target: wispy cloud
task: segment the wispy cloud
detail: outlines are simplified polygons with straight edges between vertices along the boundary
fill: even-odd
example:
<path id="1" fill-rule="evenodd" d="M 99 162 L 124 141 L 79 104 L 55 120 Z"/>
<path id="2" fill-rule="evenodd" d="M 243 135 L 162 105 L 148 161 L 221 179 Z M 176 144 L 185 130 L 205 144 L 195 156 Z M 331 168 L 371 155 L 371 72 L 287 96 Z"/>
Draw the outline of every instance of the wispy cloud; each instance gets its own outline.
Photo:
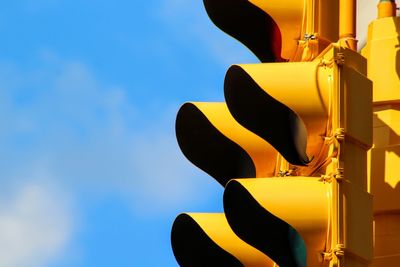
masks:
<path id="1" fill-rule="evenodd" d="M 60 254 L 68 243 L 73 230 L 73 226 L 72 215 L 65 198 L 57 192 L 45 186 L 37 184 L 27 184 L 8 195 L 10 197 L 2 197 L 0 207 L 0 265 L 10 267 L 40 267 L 45 265 Z"/>
<path id="2" fill-rule="evenodd" d="M 94 74 L 90 67 L 81 62 L 64 60 L 47 52 L 39 64 L 31 69 L 12 64 L 0 63 L 0 145 L 2 149 L 0 153 L 0 259 L 0 266 L 15 267 L 36 267 L 43 266 L 64 252 L 69 240 L 75 240 L 74 223 L 76 213 L 82 212 L 79 206 L 74 206 L 74 214 L 69 208 L 63 194 L 75 201 L 85 195 L 85 199 L 111 194 L 125 196 L 126 201 L 132 204 L 133 212 L 148 216 L 161 216 L 189 206 L 188 201 L 203 202 L 220 188 L 211 178 L 201 173 L 184 158 L 176 143 L 173 128 L 178 104 L 157 105 L 149 122 L 149 115 L 137 109 L 127 97 L 127 88 L 106 84 Z M 58 185 L 56 190 L 47 185 Z M 11 194 L 10 187 L 15 189 Z"/>
<path id="3" fill-rule="evenodd" d="M 152 111 L 159 116 L 151 116 L 136 108 L 127 97 L 127 91 L 136 89 L 106 84 L 97 78 L 89 66 L 77 61 L 66 61 L 58 58 L 50 53 L 46 53 L 40 65 L 34 70 L 25 70 L 16 66 L 3 65 L 1 73 L 9 73 L 0 77 L 2 95 L 2 126 L 1 131 L 4 135 L 0 142 L 4 148 L 0 158 L 1 181 L 6 184 L 9 179 L 28 180 L 29 174 L 38 170 L 45 170 L 52 174 L 49 179 L 67 187 L 71 191 L 78 190 L 88 192 L 104 192 L 112 190 L 126 195 L 134 204 L 134 208 L 141 208 L 147 202 L 151 212 L 172 209 L 180 202 L 203 198 L 208 194 L 198 190 L 202 183 L 201 173 L 183 157 L 175 140 L 173 126 L 178 104 L 172 103 L 158 106 Z"/>

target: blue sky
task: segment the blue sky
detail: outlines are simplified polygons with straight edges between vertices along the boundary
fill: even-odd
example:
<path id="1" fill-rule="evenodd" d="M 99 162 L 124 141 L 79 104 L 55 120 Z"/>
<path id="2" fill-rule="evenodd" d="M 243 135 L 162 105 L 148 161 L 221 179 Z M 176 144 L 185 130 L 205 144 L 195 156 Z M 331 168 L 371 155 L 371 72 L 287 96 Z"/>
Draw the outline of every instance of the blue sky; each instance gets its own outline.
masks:
<path id="1" fill-rule="evenodd" d="M 200 1 L 174 0 L 130 1 L 21 0 L 4 3 L 0 12 L 0 148 L 0 266 L 12 267 L 121 266 L 176 266 L 169 242 L 171 224 L 178 213 L 185 211 L 220 211 L 222 187 L 194 167 L 181 154 L 175 141 L 174 122 L 178 107 L 185 101 L 223 101 L 222 93 L 224 73 L 229 65 L 236 62 L 255 62 L 254 57 L 245 49 L 214 27 L 208 19 Z"/>
<path id="2" fill-rule="evenodd" d="M 184 211 L 221 211 L 222 188 L 209 177 L 190 164 L 180 153 L 175 139 L 174 126 L 175 115 L 180 105 L 186 101 L 223 101 L 223 79 L 229 64 L 257 62 L 253 55 L 235 41 L 218 30 L 207 17 L 201 0 L 96 1 L 56 0 L 19 0 L 4 2 L 0 11 L 0 259 L 0 267 L 88 267 L 117 266 L 163 267 L 176 266 L 169 240 L 171 225 L 177 214 Z"/>

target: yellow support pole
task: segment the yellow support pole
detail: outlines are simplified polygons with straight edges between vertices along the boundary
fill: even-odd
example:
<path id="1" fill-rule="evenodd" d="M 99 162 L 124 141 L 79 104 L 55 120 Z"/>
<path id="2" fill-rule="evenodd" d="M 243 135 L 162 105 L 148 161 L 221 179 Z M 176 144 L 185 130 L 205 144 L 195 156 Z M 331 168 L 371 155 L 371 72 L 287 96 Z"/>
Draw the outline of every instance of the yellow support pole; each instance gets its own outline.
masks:
<path id="1" fill-rule="evenodd" d="M 355 51 L 357 50 L 356 27 L 356 0 L 340 0 L 340 10 L 339 17 L 340 15 L 339 24 L 339 38 L 340 38 L 339 42 L 341 46 L 349 48 Z"/>
<path id="2" fill-rule="evenodd" d="M 381 0 L 379 4 L 378 5 L 378 18 L 393 17 L 397 16 L 396 15 L 396 8 L 397 10 L 396 4 L 394 0 Z"/>

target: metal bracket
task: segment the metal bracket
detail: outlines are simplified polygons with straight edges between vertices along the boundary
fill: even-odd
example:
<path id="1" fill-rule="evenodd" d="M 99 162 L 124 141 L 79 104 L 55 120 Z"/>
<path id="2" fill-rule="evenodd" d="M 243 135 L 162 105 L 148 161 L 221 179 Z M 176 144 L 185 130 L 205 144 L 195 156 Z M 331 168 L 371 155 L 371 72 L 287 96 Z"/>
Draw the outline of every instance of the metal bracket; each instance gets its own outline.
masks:
<path id="1" fill-rule="evenodd" d="M 345 254 L 345 246 L 342 244 L 337 244 L 333 250 L 333 253 L 339 258 L 343 257 Z"/>
<path id="2" fill-rule="evenodd" d="M 331 252 L 323 252 L 322 254 L 323 260 L 324 262 L 328 262 L 332 260 L 333 260 L 333 253 Z"/>
<path id="3" fill-rule="evenodd" d="M 339 182 L 343 180 L 344 180 L 344 169 L 342 168 L 337 168 L 337 172 L 332 176 Z"/>
<path id="4" fill-rule="evenodd" d="M 334 57 L 334 62 L 339 66 L 343 66 L 345 63 L 345 57 L 343 53 L 337 53 L 336 57 Z"/>
<path id="5" fill-rule="evenodd" d="M 318 180 L 324 183 L 331 183 L 333 178 L 332 175 L 321 175 L 321 178 Z"/>
<path id="6" fill-rule="evenodd" d="M 317 38 L 316 34 L 312 33 L 313 34 L 307 33 L 305 34 L 304 35 L 304 40 L 307 41 L 312 40 L 316 40 Z"/>
<path id="7" fill-rule="evenodd" d="M 278 177 L 285 177 L 292 176 L 293 170 L 280 170 L 278 173 Z"/>
<path id="8" fill-rule="evenodd" d="M 344 141 L 345 139 L 345 129 L 343 128 L 337 128 L 334 133 L 334 135 L 335 139 L 339 141 L 340 142 Z"/>
<path id="9" fill-rule="evenodd" d="M 338 258 L 342 258 L 345 254 L 345 246 L 342 244 L 337 244 L 334 248 L 327 252 L 322 252 L 323 261 L 325 262 L 329 262 L 333 260 L 333 255 L 334 255 Z"/>

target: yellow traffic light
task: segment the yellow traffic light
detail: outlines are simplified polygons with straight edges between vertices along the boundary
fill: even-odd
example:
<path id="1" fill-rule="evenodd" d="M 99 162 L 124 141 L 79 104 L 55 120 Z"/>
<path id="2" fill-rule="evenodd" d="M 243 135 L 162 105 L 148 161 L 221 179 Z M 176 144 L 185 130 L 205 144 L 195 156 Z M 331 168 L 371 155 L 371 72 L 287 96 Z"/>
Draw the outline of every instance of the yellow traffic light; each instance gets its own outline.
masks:
<path id="1" fill-rule="evenodd" d="M 291 163 L 295 165 L 306 165 L 311 161 L 306 152 L 306 147 L 309 155 L 317 156 L 322 149 L 324 142 L 322 136 L 326 136 L 326 130 L 329 110 L 329 92 L 331 85 L 328 80 L 332 78 L 332 69 L 322 66 L 318 60 L 313 62 L 252 64 L 248 65 L 234 65 L 228 70 L 225 80 L 225 97 L 230 111 L 237 121 L 250 130 L 263 138 L 273 146 Z M 312 139 L 307 147 L 307 141 L 308 137 Z M 326 157 L 326 151 L 320 157 Z M 311 132 L 308 136 L 306 131 Z"/>
<path id="2" fill-rule="evenodd" d="M 249 48 L 262 62 L 283 61 L 291 60 L 292 61 L 311 60 L 331 43 L 339 40 L 339 18 L 338 14 L 339 6 L 339 0 L 289 0 L 285 1 L 277 0 L 203 0 L 207 12 L 212 21 L 222 30 L 237 39 Z M 308 51 L 303 55 L 304 50 Z"/>
<path id="3" fill-rule="evenodd" d="M 238 266 L 260 267 L 258 266 L 273 267 L 278 266 L 267 256 L 238 238 L 229 226 L 223 213 L 185 213 L 178 216 L 175 221 L 172 230 L 171 238 L 173 246 L 174 255 L 181 266 L 201 267 L 208 266 L 227 266 L 232 267 Z"/>
<path id="4" fill-rule="evenodd" d="M 368 192 L 367 153 L 372 144 L 372 83 L 367 77 L 366 59 L 353 50 L 356 44 L 354 18 L 355 0 L 289 0 L 284 2 L 276 0 L 204 0 L 207 12 L 216 25 L 243 43 L 258 56 L 262 62 L 279 61 L 272 63 L 232 65 L 226 73 L 224 89 L 226 103 L 185 103 L 177 115 L 176 132 L 180 149 L 190 161 L 213 177 L 225 188 L 223 200 L 225 213 L 218 214 L 200 213 L 185 213 L 178 216 L 174 223 L 171 237 L 174 254 L 181 266 L 200 266 L 361 267 L 368 266 L 373 256 L 373 232 L 372 195 Z M 339 25 L 339 9 L 342 17 Z"/>
<path id="5" fill-rule="evenodd" d="M 241 238 L 266 254 L 280 266 L 319 266 L 326 261 L 332 261 L 345 266 L 355 266 L 372 260 L 372 198 L 367 192 L 367 152 L 372 142 L 372 84 L 365 76 L 365 59 L 353 51 L 335 46 L 331 46 L 312 62 L 286 63 L 274 63 L 247 65 L 235 65 L 228 71 L 225 82 L 225 95 L 228 107 L 235 119 L 245 127 L 269 142 L 289 163 L 281 166 L 280 172 L 291 176 L 259 179 L 234 180 L 228 183 L 224 196 L 224 206 L 227 219 L 235 233 Z M 345 257 L 338 257 L 342 253 L 347 253 Z"/>
<path id="6" fill-rule="evenodd" d="M 400 259 L 400 180 L 397 167 L 400 163 L 400 111 L 399 107 L 400 91 L 400 55 L 399 50 L 400 18 L 396 16 L 396 6 L 395 1 L 380 1 L 378 8 L 378 18 L 370 23 L 368 30 L 368 41 L 361 53 L 368 59 L 368 76 L 373 82 L 373 104 L 374 108 L 373 123 L 373 147 L 369 152 L 369 169 L 368 190 L 374 197 L 373 207 L 374 217 L 374 259 L 371 267 L 395 267 L 399 265 Z"/>
<path id="7" fill-rule="evenodd" d="M 176 134 L 179 145 L 184 155 L 195 165 L 213 177 L 223 186 L 233 177 L 264 177 L 273 176 L 275 172 L 275 161 L 270 159 L 277 158 L 277 153 L 271 145 L 255 134 L 245 128 L 233 119 L 225 103 L 207 103 L 195 102 L 184 104 L 179 111 L 176 120 Z"/>
<path id="8" fill-rule="evenodd" d="M 225 93 L 227 106 L 223 103 L 186 103 L 178 113 L 177 124 L 178 141 L 187 158 L 199 158 L 212 161 L 202 165 L 214 164 L 208 172 L 224 185 L 228 180 L 239 177 L 228 176 L 221 180 L 211 172 L 221 167 L 232 170 L 251 166 L 223 164 L 219 166 L 219 161 L 214 162 L 212 149 L 218 150 L 221 158 L 226 151 L 224 141 L 250 152 L 250 147 L 260 149 L 256 154 L 276 168 L 267 175 L 254 179 L 249 176 L 241 176 L 248 179 L 231 180 L 226 187 L 224 195 L 224 207 L 227 220 L 235 235 L 228 237 L 215 236 L 205 229 L 224 227 L 224 232 L 230 232 L 221 218 L 218 223 L 209 215 L 184 215 L 191 217 L 178 218 L 174 224 L 173 236 L 183 236 L 186 243 L 189 224 L 196 224 L 197 229 L 204 229 L 207 240 L 220 250 L 228 251 L 226 246 L 231 237 L 247 243 L 262 252 L 280 266 L 318 266 L 324 263 L 341 264 L 346 267 L 369 262 L 372 257 L 372 198 L 367 192 L 367 152 L 372 142 L 372 84 L 365 76 L 365 60 L 353 51 L 333 45 L 312 62 L 288 63 L 272 63 L 248 65 L 235 65 L 228 70 L 225 82 Z M 197 247 L 192 249 L 197 251 L 188 252 L 189 246 L 185 246 L 182 238 L 172 238 L 175 255 L 197 254 L 208 249 Z M 271 144 L 284 157 L 279 159 L 269 146 L 256 137 L 252 132 Z M 231 155 L 225 154 L 225 160 L 231 159 Z M 235 259 L 242 257 L 232 252 Z M 193 265 L 181 263 L 184 267 Z"/>
<path id="9" fill-rule="evenodd" d="M 317 177 L 287 177 L 283 178 L 245 179 L 229 181 L 224 194 L 224 209 L 230 225 L 241 238 L 267 255 L 280 266 L 321 266 L 323 260 L 323 254 L 331 245 L 330 235 L 332 231 L 333 189 L 332 183 L 323 182 Z"/>

